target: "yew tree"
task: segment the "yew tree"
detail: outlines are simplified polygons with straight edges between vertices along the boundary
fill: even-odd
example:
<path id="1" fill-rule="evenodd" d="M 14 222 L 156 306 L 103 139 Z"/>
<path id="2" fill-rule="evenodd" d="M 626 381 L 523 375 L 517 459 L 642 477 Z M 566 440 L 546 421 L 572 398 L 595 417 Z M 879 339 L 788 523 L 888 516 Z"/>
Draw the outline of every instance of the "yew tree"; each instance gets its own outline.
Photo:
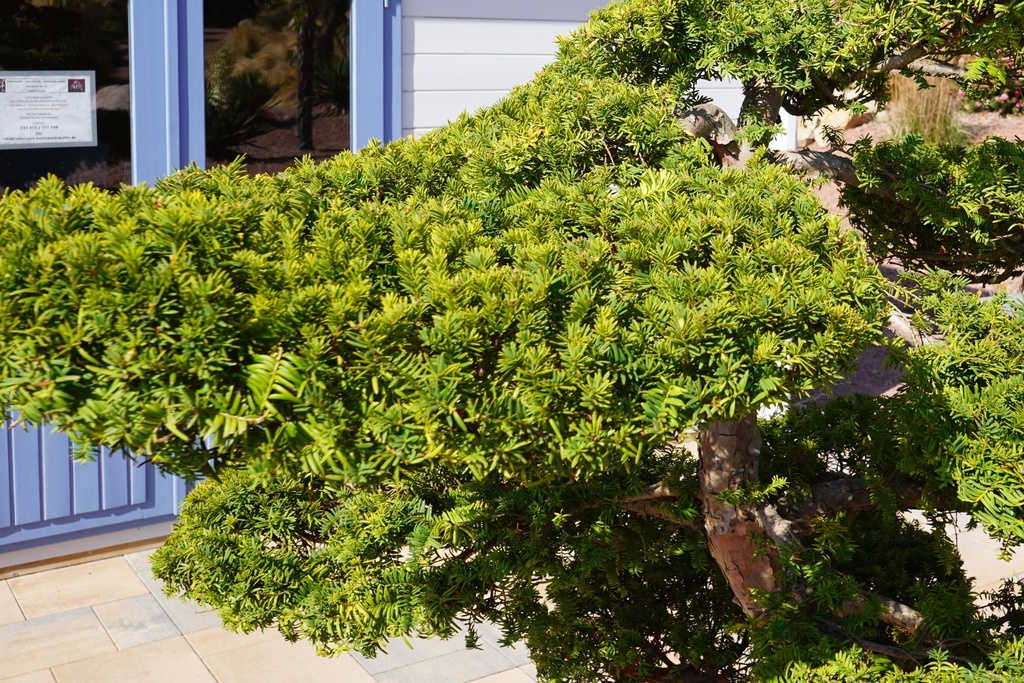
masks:
<path id="1" fill-rule="evenodd" d="M 980 595 L 946 534 L 908 521 L 905 510 L 922 510 L 936 525 L 964 515 L 1011 549 L 1024 539 L 1024 319 L 1020 305 L 1004 297 L 980 298 L 968 285 L 1006 279 L 1024 270 L 1024 145 L 996 139 L 963 150 L 907 139 L 836 146 L 831 152 L 771 152 L 779 115 L 885 103 L 891 74 L 950 77 L 969 89 L 1017 82 L 1004 57 L 1022 53 L 1024 3 L 836 0 L 625 0 L 609 7 L 560 43 L 557 60 L 498 103 L 430 133 L 270 175 L 248 176 L 240 165 L 179 171 L 156 184 L 110 192 L 48 180 L 0 201 L 0 397 L 22 420 L 66 430 L 87 458 L 97 444 L 117 448 L 174 473 L 202 479 L 153 565 L 170 589 L 213 606 L 232 629 L 276 628 L 329 654 L 353 648 L 371 656 L 400 635 L 476 638 L 476 625 L 491 621 L 509 642 L 526 641 L 542 679 L 566 681 L 1021 681 L 1024 673 L 1024 594 L 1018 584 Z M 870 345 L 885 345 L 903 377 L 899 390 L 884 397 L 828 394 Z M 702 100 L 694 87 L 699 78 L 741 80 L 746 97 L 738 122 Z M 853 229 L 822 208 L 811 187 L 825 177 L 840 184 Z M 903 267 L 904 277 L 890 283 L 876 265 L 885 262 Z"/>

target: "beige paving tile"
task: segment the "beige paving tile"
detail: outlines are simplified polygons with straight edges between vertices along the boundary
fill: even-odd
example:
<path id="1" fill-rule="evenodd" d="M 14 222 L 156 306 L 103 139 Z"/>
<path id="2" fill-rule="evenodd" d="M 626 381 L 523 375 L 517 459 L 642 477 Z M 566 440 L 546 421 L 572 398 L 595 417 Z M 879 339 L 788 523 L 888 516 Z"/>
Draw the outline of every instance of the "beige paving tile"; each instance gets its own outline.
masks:
<path id="1" fill-rule="evenodd" d="M 186 639 L 201 658 L 227 651 L 256 644 L 269 640 L 278 640 L 284 638 L 275 630 L 259 631 L 248 634 L 242 634 L 229 631 L 222 627 L 217 627 L 186 634 Z"/>
<path id="2" fill-rule="evenodd" d="M 12 623 L 24 620 L 25 618 L 6 580 L 0 583 L 0 625 Z"/>
<path id="3" fill-rule="evenodd" d="M 148 643 L 179 636 L 180 632 L 152 595 L 147 594 L 94 606 L 93 610 L 97 615 L 118 649 L 127 649 Z"/>
<path id="4" fill-rule="evenodd" d="M 347 654 L 330 659 L 318 657 L 309 643 L 291 644 L 284 640 L 273 639 L 205 657 L 204 661 L 219 683 L 291 683 L 297 681 L 308 683 L 374 683 L 374 679 Z"/>
<path id="5" fill-rule="evenodd" d="M 0 683 L 55 683 L 55 679 L 49 669 L 41 671 L 35 672 L 7 679 L 3 679 Z"/>
<path id="6" fill-rule="evenodd" d="M 109 559 L 73 566 L 10 579 L 8 583 L 19 603 L 26 618 L 30 619 L 143 594 L 149 591 L 122 556 Z"/>
<path id="7" fill-rule="evenodd" d="M 374 659 L 366 658 L 356 652 L 352 655 L 364 669 L 375 676 L 383 672 L 408 666 L 449 654 L 466 650 L 464 638 L 460 633 L 447 640 L 443 640 L 436 638 L 410 638 L 406 641 L 399 638 L 393 639 L 386 645 L 386 652 L 378 655 Z"/>
<path id="8" fill-rule="evenodd" d="M 116 651 L 116 647 L 91 609 L 83 608 L 76 610 L 0 626 L 0 646 L 3 650 L 3 655 L 0 659 L 0 679 L 41 671 L 61 664 L 91 657 L 101 653 Z"/>
<path id="9" fill-rule="evenodd" d="M 180 637 L 147 644 L 137 647 L 54 667 L 53 672 L 57 683 L 111 683 L 117 681 L 136 681 L 140 683 L 217 683 L 184 638 Z M 261 679 L 250 679 L 252 683 Z"/>
<path id="10" fill-rule="evenodd" d="M 465 649 L 404 667 L 383 672 L 374 676 L 378 683 L 466 683 L 516 668 L 509 659 L 494 647 L 485 643 L 477 650 Z"/>
<path id="11" fill-rule="evenodd" d="M 517 668 L 512 670 L 506 671 L 473 681 L 472 683 L 533 683 L 534 679 L 531 678 L 525 673 Z"/>
<path id="12" fill-rule="evenodd" d="M 163 582 L 154 578 L 150 569 L 149 557 L 154 551 L 148 550 L 124 556 L 126 560 L 136 573 L 139 578 L 148 589 L 182 634 L 188 634 L 221 626 L 221 621 L 217 614 L 212 609 L 191 601 L 184 601 L 177 597 L 167 597 L 163 591 Z"/>

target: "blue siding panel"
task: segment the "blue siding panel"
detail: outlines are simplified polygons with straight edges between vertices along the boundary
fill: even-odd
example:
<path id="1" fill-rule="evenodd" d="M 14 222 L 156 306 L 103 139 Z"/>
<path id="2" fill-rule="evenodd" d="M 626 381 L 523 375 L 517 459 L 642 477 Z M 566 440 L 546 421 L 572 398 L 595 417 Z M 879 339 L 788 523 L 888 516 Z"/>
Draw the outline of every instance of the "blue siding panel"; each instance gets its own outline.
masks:
<path id="1" fill-rule="evenodd" d="M 388 142 L 402 137 L 402 0 L 390 0 L 385 10 L 383 58 L 384 72 L 384 141 Z"/>
<path id="2" fill-rule="evenodd" d="M 13 504 L 14 520 L 15 525 L 31 524 L 42 520 L 42 481 L 40 464 L 41 436 L 39 430 L 17 427 L 12 431 L 13 471 L 12 475 L 14 506 Z"/>
<path id="3" fill-rule="evenodd" d="M 12 434 L 9 420 L 0 419 L 0 458 L 0 531 L 9 527 L 13 524 L 12 508 L 13 476 L 11 457 L 11 440 Z"/>
<path id="4" fill-rule="evenodd" d="M 72 499 L 70 493 L 72 489 L 72 475 L 71 442 L 67 435 L 56 432 L 51 428 L 45 427 L 40 429 L 42 446 L 41 461 L 43 484 L 44 519 L 51 520 L 69 516 L 72 512 Z"/>
<path id="5" fill-rule="evenodd" d="M 130 461 L 118 453 L 112 454 L 109 449 L 103 448 L 99 459 L 100 463 L 102 494 L 102 509 L 109 510 L 127 506 L 130 500 L 128 488 L 129 484 L 128 468 Z"/>
<path id="6" fill-rule="evenodd" d="M 94 461 L 85 463 L 77 462 L 72 463 L 74 514 L 78 515 L 95 512 L 101 509 L 100 486 L 100 475 L 98 462 Z"/>
<path id="7" fill-rule="evenodd" d="M 181 167 L 193 162 L 205 169 L 205 75 L 203 8 L 203 0 L 177 0 L 179 22 L 178 39 L 179 127 L 182 134 L 178 162 Z"/>
<path id="8" fill-rule="evenodd" d="M 151 479 L 150 475 L 153 468 L 151 465 L 143 465 L 132 461 L 128 461 L 129 467 L 130 489 L 130 499 L 129 503 L 132 505 L 140 505 L 151 499 L 151 493 L 147 482 Z"/>

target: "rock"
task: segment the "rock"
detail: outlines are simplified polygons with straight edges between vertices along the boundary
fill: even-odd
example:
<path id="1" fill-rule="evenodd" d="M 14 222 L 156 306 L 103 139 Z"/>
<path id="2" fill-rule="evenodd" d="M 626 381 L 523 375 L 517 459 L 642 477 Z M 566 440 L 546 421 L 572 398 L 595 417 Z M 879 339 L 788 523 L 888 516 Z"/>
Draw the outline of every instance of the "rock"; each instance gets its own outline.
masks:
<path id="1" fill-rule="evenodd" d="M 720 145 L 727 146 L 735 141 L 736 125 L 728 115 L 719 107 L 710 103 L 706 103 L 684 111 L 678 114 L 678 119 L 685 130 L 690 131 L 695 137 L 704 138 Z"/>

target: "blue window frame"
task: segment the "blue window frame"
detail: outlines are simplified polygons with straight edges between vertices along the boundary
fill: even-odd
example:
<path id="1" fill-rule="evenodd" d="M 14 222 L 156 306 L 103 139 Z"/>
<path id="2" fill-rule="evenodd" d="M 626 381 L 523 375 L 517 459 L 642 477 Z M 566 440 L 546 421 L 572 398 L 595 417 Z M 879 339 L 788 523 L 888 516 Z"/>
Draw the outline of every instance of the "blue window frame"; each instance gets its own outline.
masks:
<path id="1" fill-rule="evenodd" d="M 201 166 L 205 165 L 203 16 L 203 0 L 129 0 L 129 36 L 132 115 L 133 183 L 153 182 L 160 177 L 194 162 Z"/>
<path id="2" fill-rule="evenodd" d="M 351 0 L 350 24 L 351 28 L 350 54 L 351 66 L 351 144 L 353 151 L 362 148 L 372 139 L 388 142 L 402 136 L 402 42 L 401 37 L 402 19 L 401 0 Z"/>

